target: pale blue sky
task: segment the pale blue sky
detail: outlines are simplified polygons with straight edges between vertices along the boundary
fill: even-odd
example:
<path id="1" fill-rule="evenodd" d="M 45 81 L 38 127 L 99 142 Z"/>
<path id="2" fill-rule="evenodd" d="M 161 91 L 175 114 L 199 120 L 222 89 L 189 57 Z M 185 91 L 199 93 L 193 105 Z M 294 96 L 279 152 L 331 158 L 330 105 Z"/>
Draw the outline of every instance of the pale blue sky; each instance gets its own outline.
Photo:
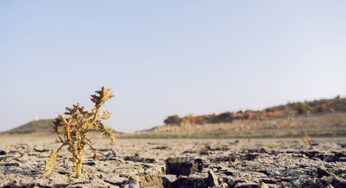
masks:
<path id="1" fill-rule="evenodd" d="M 12 1 L 0 1 L 0 96 L 1 100 L 0 117 L 0 131 L 12 128 L 37 118 L 53 118 L 64 112 L 64 108 L 78 102 L 90 108 L 89 96 L 103 85 L 114 90 L 116 97 L 104 107 L 114 114 L 107 124 L 119 131 L 132 131 L 160 125 L 166 116 L 174 114 L 185 115 L 189 113 L 198 114 L 218 113 L 243 109 L 260 109 L 273 105 L 282 104 L 289 101 L 310 100 L 346 94 L 346 1 L 245 1 L 184 1 Z"/>

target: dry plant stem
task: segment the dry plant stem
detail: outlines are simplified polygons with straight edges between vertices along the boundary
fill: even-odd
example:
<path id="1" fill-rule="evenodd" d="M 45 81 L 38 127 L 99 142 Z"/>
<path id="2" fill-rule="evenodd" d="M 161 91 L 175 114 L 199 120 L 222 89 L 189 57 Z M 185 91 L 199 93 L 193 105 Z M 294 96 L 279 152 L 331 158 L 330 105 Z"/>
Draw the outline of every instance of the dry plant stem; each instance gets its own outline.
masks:
<path id="1" fill-rule="evenodd" d="M 65 125 L 65 129 L 67 138 L 67 141 L 69 145 L 73 150 L 74 155 L 76 155 L 76 149 L 71 140 L 70 130 L 70 126 L 68 122 L 66 120 L 64 116 L 61 116 L 61 118 L 63 121 Z"/>
<path id="2" fill-rule="evenodd" d="M 110 113 L 108 111 L 104 111 L 102 116 L 100 116 L 100 112 L 102 107 L 106 101 L 114 97 L 110 89 L 105 89 L 103 86 L 100 91 L 96 91 L 97 94 L 91 96 L 91 101 L 95 103 L 95 107 L 93 108 L 91 112 L 85 111 L 83 106 L 82 108 L 79 103 L 78 103 L 71 108 L 67 108 L 66 117 L 63 115 L 58 116 L 53 123 L 54 123 L 54 129 L 57 134 L 58 138 L 58 142 L 62 143 L 62 144 L 56 153 L 51 153 L 50 160 L 47 164 L 47 170 L 44 176 L 45 177 L 49 176 L 52 172 L 54 167 L 57 155 L 61 148 L 66 145 L 69 146 L 69 150 L 72 154 L 72 158 L 70 159 L 73 163 L 76 169 L 76 177 L 78 180 L 81 176 L 83 159 L 83 153 L 87 144 L 96 157 L 96 149 L 92 147 L 90 141 L 87 137 L 87 133 L 91 131 L 99 132 L 107 136 L 111 139 L 112 143 L 114 143 L 115 139 L 111 132 L 105 126 L 102 122 L 102 120 L 106 120 L 110 117 Z"/>
<path id="3" fill-rule="evenodd" d="M 82 156 L 83 158 L 82 152 L 84 148 L 80 151 L 77 150 L 75 146 L 72 142 L 71 139 L 70 126 L 68 122 L 67 122 L 65 117 L 63 116 L 61 116 L 62 119 L 65 125 L 65 129 L 67 137 L 67 141 L 69 145 L 73 150 L 74 159 L 74 163 L 76 167 L 76 179 L 79 179 L 81 175 L 82 163 L 83 161 Z"/>

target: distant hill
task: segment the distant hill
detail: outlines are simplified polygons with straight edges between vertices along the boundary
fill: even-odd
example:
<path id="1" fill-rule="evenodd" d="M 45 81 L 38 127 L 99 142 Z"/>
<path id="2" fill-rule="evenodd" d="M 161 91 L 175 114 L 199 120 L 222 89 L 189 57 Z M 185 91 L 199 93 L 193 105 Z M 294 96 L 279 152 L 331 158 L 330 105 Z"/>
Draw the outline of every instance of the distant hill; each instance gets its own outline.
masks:
<path id="1" fill-rule="evenodd" d="M 288 137 L 301 136 L 306 133 L 312 136 L 346 136 L 346 98 L 337 97 L 332 99 L 323 99 L 311 101 L 288 103 L 284 105 L 275 106 L 256 111 L 252 110 L 248 110 L 235 112 L 226 112 L 219 114 L 212 114 L 195 116 L 191 115 L 180 117 L 176 115 L 170 116 L 164 121 L 165 125 L 155 127 L 149 130 L 137 131 L 133 133 L 125 133 L 117 132 L 113 130 L 116 136 L 126 138 L 219 138 L 242 137 Z M 3 133 L 8 134 L 33 134 L 38 133 L 49 134 L 53 133 L 52 126 L 52 119 L 43 119 L 30 122 Z"/>
<path id="2" fill-rule="evenodd" d="M 226 112 L 218 114 L 214 114 L 202 115 L 195 116 L 191 114 L 184 117 L 180 117 L 177 115 L 168 116 L 163 122 L 167 125 L 173 125 L 200 124 L 198 125 L 205 124 L 230 123 L 236 120 L 266 120 L 281 117 L 288 117 L 297 115 L 312 114 L 317 114 L 329 112 L 346 112 L 346 98 L 340 98 L 339 96 L 333 99 L 323 99 L 311 101 L 288 103 L 285 105 L 280 105 L 267 108 L 260 110 L 249 110 L 234 112 Z"/>
<path id="3" fill-rule="evenodd" d="M 180 117 L 177 115 L 170 116 L 164 120 L 165 125 L 152 128 L 148 130 L 139 131 L 126 135 L 127 137 L 138 138 L 211 138 L 252 137 L 295 137 L 307 134 L 314 136 L 346 136 L 346 98 L 337 97 L 332 99 L 323 99 L 311 101 L 289 103 L 285 105 L 280 105 L 256 111 L 252 110 L 248 110 L 235 112 L 227 112 L 219 114 L 197 115 L 199 116 L 188 115 L 184 117 Z"/>
<path id="4" fill-rule="evenodd" d="M 138 131 L 122 136 L 129 138 L 250 138 L 269 138 L 292 137 L 300 137 L 306 134 L 312 136 L 323 137 L 346 136 L 346 112 L 325 112 L 327 113 L 311 114 L 299 115 L 288 117 L 276 117 L 271 119 L 261 120 L 235 120 L 232 122 L 227 123 L 203 124 L 193 124 L 171 125 L 158 126 L 148 130 Z"/>
<path id="5" fill-rule="evenodd" d="M 53 123 L 52 123 L 54 119 L 43 119 L 39 120 L 34 120 L 25 124 L 15 128 L 8 131 L 3 132 L 3 134 L 54 134 L 53 127 Z M 123 134 L 119 132 L 113 130 L 113 132 L 117 135 Z"/>
<path id="6" fill-rule="evenodd" d="M 20 126 L 5 132 L 3 133 L 12 134 L 23 134 L 40 133 L 53 133 L 53 128 L 52 130 L 53 125 L 52 121 L 54 120 L 52 119 L 43 119 L 39 120 L 36 120 L 32 121 Z"/>

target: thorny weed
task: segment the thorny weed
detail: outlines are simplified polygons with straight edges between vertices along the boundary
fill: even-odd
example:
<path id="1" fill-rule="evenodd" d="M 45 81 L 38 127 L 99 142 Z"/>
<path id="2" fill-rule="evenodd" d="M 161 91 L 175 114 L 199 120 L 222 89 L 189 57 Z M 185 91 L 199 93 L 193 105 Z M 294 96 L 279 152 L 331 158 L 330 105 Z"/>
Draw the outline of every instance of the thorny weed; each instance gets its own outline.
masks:
<path id="1" fill-rule="evenodd" d="M 309 145 L 310 145 L 310 143 L 312 140 L 310 136 L 309 136 L 305 133 L 303 137 L 301 137 L 301 140 L 304 144 Z"/>
<path id="2" fill-rule="evenodd" d="M 56 159 L 60 150 L 65 146 L 68 146 L 68 151 L 73 155 L 70 159 L 73 163 L 76 169 L 76 179 L 80 178 L 81 174 L 83 159 L 83 154 L 85 150 L 85 146 L 89 147 L 96 156 L 96 149 L 91 145 L 91 141 L 88 137 L 88 133 L 93 132 L 100 133 L 110 138 L 113 144 L 115 141 L 115 137 L 112 135 L 111 130 L 107 129 L 101 120 L 106 120 L 110 118 L 111 113 L 107 111 L 103 111 L 101 116 L 101 109 L 105 102 L 114 97 L 113 93 L 103 87 L 98 92 L 97 90 L 95 95 L 91 95 L 91 101 L 95 104 L 93 109 L 89 112 L 85 110 L 83 106 L 78 103 L 71 108 L 66 108 L 67 111 L 63 115 L 59 115 L 54 121 L 54 130 L 56 133 L 58 138 L 58 142 L 62 144 L 56 151 L 50 154 L 50 161 L 46 165 L 46 172 L 43 177 L 48 177 L 53 171 L 55 164 Z"/>

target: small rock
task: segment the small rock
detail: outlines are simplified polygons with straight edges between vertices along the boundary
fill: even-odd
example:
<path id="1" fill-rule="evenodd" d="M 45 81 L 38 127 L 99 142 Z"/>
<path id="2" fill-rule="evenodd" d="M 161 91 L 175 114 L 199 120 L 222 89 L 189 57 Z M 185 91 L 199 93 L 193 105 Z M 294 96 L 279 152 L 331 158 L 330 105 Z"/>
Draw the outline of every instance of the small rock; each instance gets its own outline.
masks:
<path id="1" fill-rule="evenodd" d="M 269 188 L 269 186 L 265 183 L 263 182 L 260 184 L 260 188 Z"/>
<path id="2" fill-rule="evenodd" d="M 111 148 L 102 148 L 100 149 L 97 150 L 101 152 L 113 151 Z"/>
<path id="3" fill-rule="evenodd" d="M 346 186 L 346 180 L 344 179 L 340 179 L 342 178 L 335 177 L 332 181 L 331 185 L 332 184 L 335 188 L 345 188 Z"/>
<path id="4" fill-rule="evenodd" d="M 5 167 L 14 166 L 19 166 L 19 164 L 17 163 L 0 163 L 0 166 L 7 166 Z"/>
<path id="5" fill-rule="evenodd" d="M 2 150 L 0 150 L 0 155 L 6 155 L 6 151 Z"/>
<path id="6" fill-rule="evenodd" d="M 190 177 L 184 176 L 180 176 L 176 181 L 171 184 L 171 186 L 172 188 L 175 187 L 184 188 L 191 187 L 206 188 L 209 186 L 204 182 L 205 178 L 201 176 L 188 176 Z"/>
<path id="7" fill-rule="evenodd" d="M 327 162 L 336 162 L 338 160 L 336 156 L 334 155 L 329 155 L 327 154 L 323 156 L 323 160 Z"/>
<path id="8" fill-rule="evenodd" d="M 58 171 L 59 174 L 64 175 L 68 175 L 69 173 L 65 171 Z"/>
<path id="9" fill-rule="evenodd" d="M 268 148 L 261 148 L 260 150 L 259 148 L 259 153 L 268 153 L 268 154 L 272 152 L 272 150 Z"/>
<path id="10" fill-rule="evenodd" d="M 318 151 L 305 151 L 307 152 L 302 152 L 303 154 L 307 156 L 307 157 L 311 159 L 311 158 L 315 157 L 319 154 L 321 153 Z"/>
<path id="11" fill-rule="evenodd" d="M 310 146 L 318 146 L 319 144 L 319 143 L 313 140 L 309 142 Z"/>
<path id="12" fill-rule="evenodd" d="M 136 178 L 132 177 L 130 177 L 128 181 L 120 187 L 127 188 L 140 188 L 140 184 L 138 180 Z"/>
<path id="13" fill-rule="evenodd" d="M 162 145 L 164 146 L 158 146 L 151 149 L 165 150 L 170 148 L 167 147 L 169 146 Z"/>
<path id="14" fill-rule="evenodd" d="M 275 179 L 266 178 L 261 180 L 263 183 L 270 184 L 276 184 L 277 182 L 277 180 Z"/>
<path id="15" fill-rule="evenodd" d="M 95 166 L 97 164 L 95 162 L 91 161 L 86 161 L 88 162 L 84 162 L 83 165 Z"/>
<path id="16" fill-rule="evenodd" d="M 237 171 L 228 169 L 225 171 L 225 175 L 236 176 L 239 174 Z"/>
<path id="17" fill-rule="evenodd" d="M 137 179 L 138 181 L 139 179 L 140 187 L 153 187 L 153 186 L 157 187 L 161 187 L 163 183 L 162 181 L 162 177 L 161 177 L 163 173 L 164 167 L 160 165 L 157 165 L 153 167 L 145 170 L 144 173 L 138 174 Z"/>
<path id="18" fill-rule="evenodd" d="M 201 155 L 209 155 L 210 151 L 209 153 L 209 150 L 204 148 L 205 149 L 202 149 L 198 152 L 200 156 Z"/>
<path id="19" fill-rule="evenodd" d="M 173 184 L 172 183 L 176 181 L 177 179 L 176 175 L 164 175 L 160 176 L 162 177 L 162 183 L 163 187 L 169 187 Z"/>
<path id="20" fill-rule="evenodd" d="M 45 152 L 49 152 L 49 150 L 47 149 L 40 149 L 34 148 L 35 153 L 36 152 L 41 152 L 39 153 Z"/>
<path id="21" fill-rule="evenodd" d="M 166 173 L 169 174 L 174 174 L 178 176 L 181 175 L 185 175 L 187 176 L 194 173 L 199 172 L 203 169 L 203 161 L 200 159 L 188 159 L 180 157 L 176 158 L 168 158 L 166 161 Z"/>
<path id="22" fill-rule="evenodd" d="M 259 155 L 255 153 L 248 153 L 244 155 L 240 155 L 240 159 L 243 160 L 253 160 L 254 159 Z"/>
<path id="23" fill-rule="evenodd" d="M 209 170 L 208 174 L 208 178 L 206 180 L 207 185 L 210 186 L 218 186 L 219 184 L 219 183 L 215 174 L 212 170 Z"/>
<path id="24" fill-rule="evenodd" d="M 239 140 L 235 140 L 234 142 L 229 142 L 230 145 L 237 145 L 239 142 Z"/>
<path id="25" fill-rule="evenodd" d="M 156 160 L 152 158 L 143 158 L 142 157 L 141 162 L 149 163 L 153 163 L 157 161 Z"/>
<path id="26" fill-rule="evenodd" d="M 338 143 L 338 146 L 339 144 L 342 148 L 346 148 L 346 143 Z"/>
<path id="27" fill-rule="evenodd" d="M 346 157 L 341 157 L 337 160 L 340 162 L 346 162 Z"/>
<path id="28" fill-rule="evenodd" d="M 317 169 L 317 174 L 318 178 L 320 178 L 324 176 L 330 176 L 330 173 L 324 168 L 320 167 L 318 168 Z"/>

